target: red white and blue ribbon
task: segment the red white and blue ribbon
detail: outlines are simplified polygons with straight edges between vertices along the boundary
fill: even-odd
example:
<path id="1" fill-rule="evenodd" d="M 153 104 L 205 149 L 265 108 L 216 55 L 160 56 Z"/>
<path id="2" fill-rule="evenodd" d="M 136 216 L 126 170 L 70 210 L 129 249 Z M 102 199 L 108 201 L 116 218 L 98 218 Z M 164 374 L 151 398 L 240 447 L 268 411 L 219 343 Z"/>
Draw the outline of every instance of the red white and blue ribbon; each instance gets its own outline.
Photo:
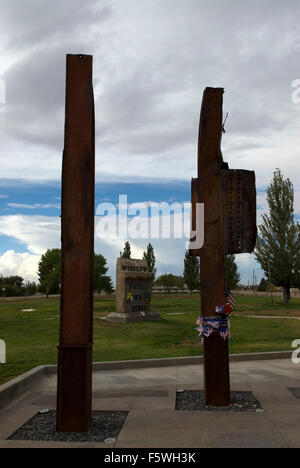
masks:
<path id="1" fill-rule="evenodd" d="M 220 335 L 224 341 L 231 339 L 230 324 L 230 316 L 233 312 L 233 308 L 235 304 L 235 300 L 231 294 L 230 291 L 226 291 L 225 305 L 220 306 L 216 306 L 216 316 L 211 318 L 207 318 L 200 316 L 197 320 L 196 325 L 196 329 L 199 333 L 199 335 L 202 339 L 207 338 L 216 333 Z"/>

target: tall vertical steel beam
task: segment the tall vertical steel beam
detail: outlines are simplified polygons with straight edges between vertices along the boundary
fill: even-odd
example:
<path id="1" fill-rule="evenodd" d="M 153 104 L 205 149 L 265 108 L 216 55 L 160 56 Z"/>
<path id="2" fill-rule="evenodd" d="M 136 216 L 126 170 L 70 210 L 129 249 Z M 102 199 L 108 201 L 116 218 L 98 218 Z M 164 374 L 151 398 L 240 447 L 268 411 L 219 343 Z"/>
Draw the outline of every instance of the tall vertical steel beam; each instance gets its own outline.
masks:
<path id="1" fill-rule="evenodd" d="M 201 303 L 201 313 L 204 318 L 216 317 L 216 306 L 224 304 L 225 300 L 224 273 L 224 259 L 222 221 L 221 171 L 224 165 L 221 150 L 221 146 L 223 115 L 223 96 L 224 90 L 220 88 L 206 88 L 203 97 L 199 130 L 198 155 L 198 179 L 192 179 L 192 190 L 193 210 L 196 203 L 204 203 L 204 247 L 198 251 L 191 251 L 192 255 L 200 257 Z M 206 400 L 206 405 L 225 406 L 230 405 L 230 387 L 228 342 L 223 340 L 218 333 L 204 339 L 204 376 Z"/>
<path id="2" fill-rule="evenodd" d="M 224 255 L 247 253 L 252 253 L 255 247 L 257 234 L 256 217 L 256 198 L 255 175 L 254 171 L 236 170 L 230 170 L 227 163 L 224 163 L 221 151 L 221 141 L 223 130 L 223 96 L 224 90 L 220 88 L 206 88 L 204 92 L 200 117 L 198 151 L 198 179 L 192 179 L 192 229 L 194 233 L 198 225 L 197 218 L 197 204 L 204 204 L 204 244 L 202 248 L 196 250 L 191 247 L 190 255 L 200 257 L 201 301 L 201 313 L 203 318 L 217 318 L 216 307 L 225 303 L 224 278 Z M 230 384 L 228 342 L 223 340 L 216 330 L 210 337 L 204 337 L 204 375 L 206 399 L 206 405 L 225 406 L 230 405 Z"/>
<path id="3" fill-rule="evenodd" d="M 91 422 L 92 408 L 92 350 L 93 328 L 93 274 L 94 252 L 94 207 L 95 185 L 95 138 L 94 105 L 92 78 L 92 56 L 84 55 L 67 55 L 66 75 L 65 134 L 62 175 L 62 268 L 61 301 L 60 342 L 58 349 L 57 429 L 62 432 L 85 432 Z"/>

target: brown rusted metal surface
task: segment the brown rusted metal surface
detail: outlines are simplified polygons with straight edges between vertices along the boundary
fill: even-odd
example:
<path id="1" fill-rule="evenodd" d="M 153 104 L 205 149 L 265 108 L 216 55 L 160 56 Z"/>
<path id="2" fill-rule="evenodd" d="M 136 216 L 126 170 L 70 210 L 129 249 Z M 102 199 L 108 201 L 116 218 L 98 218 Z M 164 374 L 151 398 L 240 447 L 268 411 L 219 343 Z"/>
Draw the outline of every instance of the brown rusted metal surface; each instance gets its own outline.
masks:
<path id="1" fill-rule="evenodd" d="M 211 318 L 216 316 L 216 307 L 225 303 L 224 265 L 224 255 L 232 253 L 252 252 L 255 246 L 256 238 L 256 206 L 255 173 L 247 171 L 233 171 L 228 169 L 228 164 L 224 163 L 221 151 L 221 141 L 223 129 L 223 96 L 224 90 L 220 88 L 206 88 L 203 97 L 200 120 L 198 150 L 198 178 L 192 180 L 192 228 L 194 232 L 197 224 L 196 218 L 196 203 L 204 203 L 204 244 L 202 249 L 189 251 L 192 256 L 200 256 L 201 296 L 201 313 L 204 318 Z M 223 340 L 217 333 L 204 340 L 204 376 L 206 399 L 207 405 L 222 406 L 228 406 L 230 402 L 230 386 L 228 342 Z"/>
<path id="2" fill-rule="evenodd" d="M 87 430 L 91 420 L 92 382 L 92 348 L 93 326 L 93 272 L 94 250 L 94 203 L 95 181 L 94 104 L 92 80 L 92 57 L 85 55 L 67 55 L 66 88 L 65 140 L 63 158 L 62 181 L 62 268 L 60 342 L 58 357 L 57 427 L 60 432 L 81 432 Z"/>
<path id="3" fill-rule="evenodd" d="M 223 240 L 224 254 L 232 254 L 251 253 L 255 247 L 257 234 L 256 219 L 256 200 L 255 177 L 255 173 L 243 170 L 221 170 L 222 196 Z"/>
<path id="4" fill-rule="evenodd" d="M 221 152 L 221 146 L 223 115 L 222 111 L 224 90 L 220 88 L 207 88 L 204 92 L 200 119 L 198 153 L 198 179 L 193 181 L 194 192 L 197 192 L 196 198 L 200 203 L 204 203 L 204 245 L 200 252 L 201 298 L 201 312 L 203 317 L 215 317 L 215 306 L 224 304 L 225 300 L 224 269 L 224 258 L 222 242 L 222 219 L 221 186 L 220 172 L 223 165 L 223 160 Z M 206 404 L 218 406 L 228 406 L 230 402 L 230 383 L 229 372 L 228 343 L 223 341 L 219 335 L 204 339 L 204 376 L 206 399 Z"/>
<path id="5" fill-rule="evenodd" d="M 206 405 L 211 406 L 223 407 L 230 405 L 230 385 L 229 362 L 228 342 L 222 339 L 219 334 L 214 334 L 209 338 L 205 338 L 204 347 L 204 380 L 206 400 Z"/>

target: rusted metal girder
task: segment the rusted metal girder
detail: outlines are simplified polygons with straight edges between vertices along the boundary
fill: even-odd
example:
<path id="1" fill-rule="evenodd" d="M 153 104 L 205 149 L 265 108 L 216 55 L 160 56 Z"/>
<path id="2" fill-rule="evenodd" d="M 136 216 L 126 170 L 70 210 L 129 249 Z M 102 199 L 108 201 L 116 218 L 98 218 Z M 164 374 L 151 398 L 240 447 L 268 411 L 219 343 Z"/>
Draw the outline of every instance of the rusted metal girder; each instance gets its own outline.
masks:
<path id="1" fill-rule="evenodd" d="M 223 248 L 224 254 L 233 254 L 250 253 L 255 249 L 257 233 L 256 220 L 256 200 L 255 173 L 250 171 L 240 170 L 221 170 L 222 213 L 223 243 Z"/>
<path id="2" fill-rule="evenodd" d="M 221 141 L 223 130 L 223 98 L 224 90 L 220 88 L 206 88 L 203 97 L 200 121 L 198 151 L 198 178 L 192 180 L 192 228 L 194 232 L 197 226 L 196 215 L 196 203 L 204 203 L 204 244 L 202 249 L 189 251 L 192 256 L 200 256 L 201 304 L 201 313 L 204 318 L 216 317 L 216 307 L 225 304 L 224 263 L 224 255 L 245 252 L 252 252 L 255 246 L 256 238 L 256 203 L 255 176 L 253 172 L 245 171 L 232 171 L 228 169 L 228 164 L 224 163 L 221 151 Z M 204 375 L 206 399 L 206 405 L 225 406 L 230 405 L 230 387 L 228 341 L 224 341 L 219 334 L 215 333 L 210 338 L 204 338 Z"/>
<path id="3" fill-rule="evenodd" d="M 93 299 L 94 226 L 95 162 L 94 102 L 92 80 L 92 56 L 82 55 L 67 55 L 66 80 L 65 141 L 64 146 L 62 176 L 62 266 L 61 299 L 60 344 L 58 350 L 57 430 L 63 432 L 85 432 L 91 422 L 92 380 Z"/>

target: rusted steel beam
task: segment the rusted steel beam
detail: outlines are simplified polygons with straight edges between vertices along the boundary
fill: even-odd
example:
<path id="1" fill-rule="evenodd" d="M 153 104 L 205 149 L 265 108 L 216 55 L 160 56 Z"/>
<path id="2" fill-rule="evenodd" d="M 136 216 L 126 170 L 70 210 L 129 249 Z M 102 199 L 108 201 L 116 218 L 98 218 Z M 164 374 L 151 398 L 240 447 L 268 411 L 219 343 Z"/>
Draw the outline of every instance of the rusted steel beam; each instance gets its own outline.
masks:
<path id="1" fill-rule="evenodd" d="M 222 201 L 223 233 L 223 246 L 224 254 L 238 254 L 251 252 L 255 249 L 257 235 L 256 218 L 256 200 L 255 173 L 250 171 L 242 170 L 221 170 Z"/>
<path id="2" fill-rule="evenodd" d="M 216 306 L 224 305 L 225 299 L 224 268 L 224 255 L 230 254 L 251 253 L 255 247 L 257 233 L 256 222 L 256 203 L 255 172 L 240 170 L 229 170 L 228 164 L 223 162 L 221 150 L 221 141 L 223 129 L 223 96 L 224 90 L 220 88 L 206 88 L 203 97 L 200 120 L 198 150 L 198 178 L 192 180 L 192 231 L 196 230 L 197 223 L 196 216 L 196 203 L 204 203 L 204 244 L 201 249 L 189 251 L 191 255 L 200 256 L 201 296 L 201 312 L 203 318 L 216 318 Z M 228 406 L 230 402 L 230 389 L 228 341 L 224 341 L 217 332 L 208 338 L 204 338 L 204 375 L 206 398 L 207 405 L 222 406 Z"/>
<path id="3" fill-rule="evenodd" d="M 221 186 L 220 173 L 223 163 L 221 147 L 223 116 L 223 96 L 224 90 L 219 88 L 215 89 L 207 88 L 204 93 L 200 120 L 198 154 L 199 195 L 204 205 L 205 218 L 204 235 L 204 246 L 200 254 L 201 290 L 201 309 L 203 317 L 211 317 L 215 315 L 215 306 L 224 304 L 225 300 L 224 267 L 224 258 L 222 241 L 223 237 L 222 226 Z M 204 339 L 204 375 L 206 398 L 206 405 L 225 406 L 230 405 L 230 385 L 229 362 L 228 342 L 223 340 L 218 334 L 212 337 Z"/>
<path id="4" fill-rule="evenodd" d="M 216 316 L 215 312 L 216 306 L 224 304 L 225 300 L 223 237 L 221 191 L 221 170 L 223 166 L 223 160 L 220 147 L 222 134 L 222 111 L 224 90 L 220 88 L 206 88 L 203 97 L 199 130 L 198 159 L 198 179 L 192 180 L 192 202 L 204 203 L 204 247 L 198 251 L 191 251 L 191 255 L 200 255 L 201 305 L 201 313 L 204 318 L 210 318 Z M 221 338 L 218 333 L 204 340 L 204 376 L 206 399 L 206 405 L 225 406 L 230 405 L 230 389 L 228 343 Z"/>
<path id="5" fill-rule="evenodd" d="M 62 178 L 62 267 L 61 300 L 60 343 L 58 350 L 57 430 L 63 432 L 82 432 L 87 430 L 91 421 L 92 383 L 93 299 L 94 226 L 95 164 L 94 102 L 92 80 L 92 56 L 82 55 L 67 55 L 66 78 L 65 139 L 64 144 Z"/>

